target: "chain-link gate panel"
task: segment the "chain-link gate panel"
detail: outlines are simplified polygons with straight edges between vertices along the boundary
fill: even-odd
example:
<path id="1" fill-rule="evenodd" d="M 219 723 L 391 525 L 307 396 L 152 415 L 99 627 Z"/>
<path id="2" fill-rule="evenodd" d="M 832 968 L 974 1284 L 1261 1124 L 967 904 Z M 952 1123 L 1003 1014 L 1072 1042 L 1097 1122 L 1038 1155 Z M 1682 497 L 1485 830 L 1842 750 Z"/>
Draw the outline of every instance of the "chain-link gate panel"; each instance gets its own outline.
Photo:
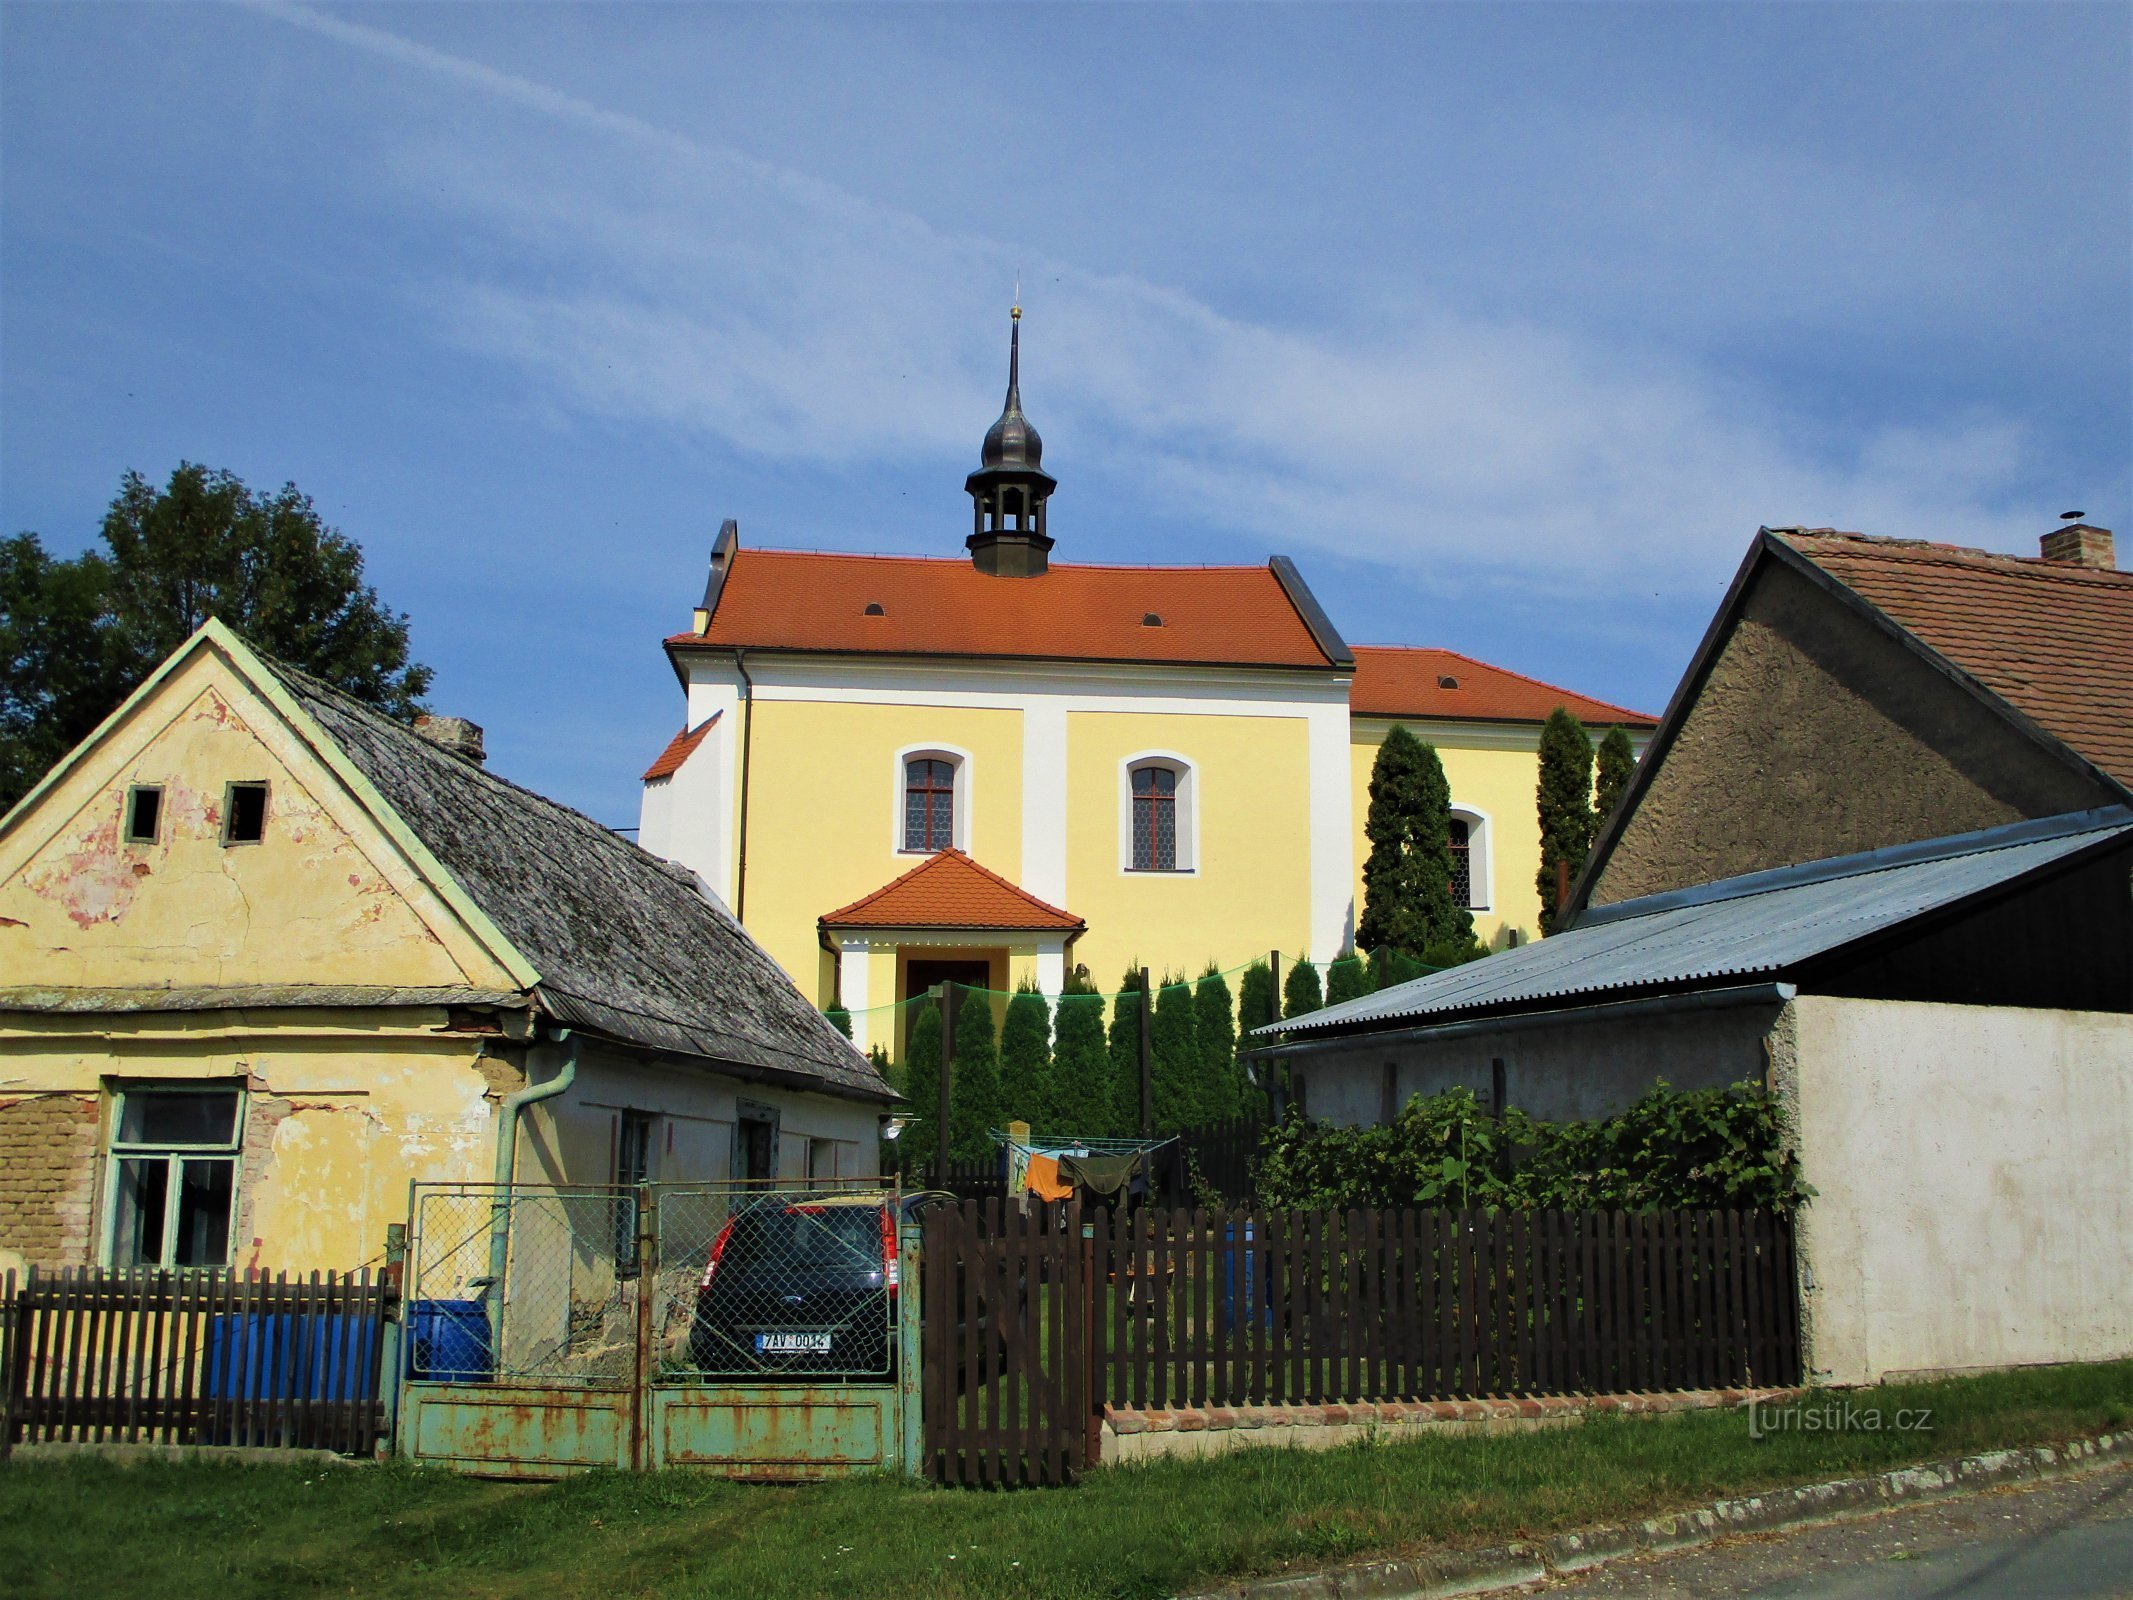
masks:
<path id="1" fill-rule="evenodd" d="M 655 1191 L 657 1252 L 653 1339 L 658 1378 L 666 1382 L 803 1379 L 887 1380 L 895 1373 L 897 1294 L 897 1195 L 877 1184 L 818 1182 L 803 1186 L 740 1184 L 662 1187 Z"/>
<path id="2" fill-rule="evenodd" d="M 461 1185 L 421 1187 L 416 1196 L 408 1297 L 414 1342 L 415 1375 L 465 1381 L 626 1388 L 636 1379 L 636 1191 Z"/>

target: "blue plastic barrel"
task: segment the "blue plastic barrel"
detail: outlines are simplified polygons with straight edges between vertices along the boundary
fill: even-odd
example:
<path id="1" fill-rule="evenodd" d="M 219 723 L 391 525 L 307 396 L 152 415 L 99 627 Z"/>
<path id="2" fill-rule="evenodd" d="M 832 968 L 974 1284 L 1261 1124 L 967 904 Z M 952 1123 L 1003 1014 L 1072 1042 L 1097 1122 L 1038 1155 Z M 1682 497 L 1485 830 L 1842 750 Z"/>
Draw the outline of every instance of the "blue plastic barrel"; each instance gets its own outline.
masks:
<path id="1" fill-rule="evenodd" d="M 229 1314 L 209 1319 L 206 1383 L 210 1398 L 262 1397 L 340 1400 L 364 1397 L 370 1392 L 369 1375 L 374 1349 L 374 1324 L 359 1315 Z"/>
<path id="2" fill-rule="evenodd" d="M 1244 1264 L 1242 1289 L 1244 1306 L 1255 1306 L 1268 1327 L 1272 1327 L 1272 1307 L 1255 1270 L 1257 1251 L 1229 1249 L 1223 1253 L 1224 1289 L 1222 1308 L 1222 1327 L 1225 1332 L 1232 1331 L 1251 1314 L 1249 1308 L 1240 1313 L 1238 1261 L 1241 1255 Z M 1235 1244 L 1235 1226 L 1225 1227 L 1224 1243 Z M 1245 1225 L 1245 1241 L 1249 1246 L 1254 1237 L 1252 1224 Z"/>
<path id="3" fill-rule="evenodd" d="M 407 1318 L 410 1376 L 414 1380 L 459 1383 L 482 1383 L 492 1381 L 493 1367 L 490 1326 L 487 1311 L 482 1300 L 431 1300 L 410 1301 Z"/>

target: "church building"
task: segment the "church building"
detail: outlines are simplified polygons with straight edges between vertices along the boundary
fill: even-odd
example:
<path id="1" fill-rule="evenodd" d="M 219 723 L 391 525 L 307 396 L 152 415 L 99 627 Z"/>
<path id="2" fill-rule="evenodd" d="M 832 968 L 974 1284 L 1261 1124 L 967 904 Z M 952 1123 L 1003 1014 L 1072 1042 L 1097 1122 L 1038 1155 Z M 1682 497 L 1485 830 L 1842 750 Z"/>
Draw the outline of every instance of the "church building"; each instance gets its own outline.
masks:
<path id="1" fill-rule="evenodd" d="M 865 1014 L 948 980 L 1007 990 L 1026 978 L 1054 994 L 1077 966 L 1107 990 L 1133 965 L 1193 975 L 1266 956 L 1329 962 L 1350 943 L 1359 910 L 1368 779 L 1377 746 L 1397 722 L 1437 747 L 1452 786 L 1458 879 L 1482 939 L 1501 946 L 1538 930 L 1536 785 L 1539 724 L 1560 703 L 1599 732 L 1619 724 L 1641 748 L 1654 719 L 1439 649 L 1349 646 L 1287 556 L 1238 567 L 1055 564 L 1042 440 L 1021 409 L 1017 308 L 1005 405 L 965 483 L 973 516 L 964 556 L 886 556 L 744 548 L 733 521 L 721 528 L 691 626 L 664 643 L 687 700 L 683 727 L 645 773 L 640 843 L 696 871 L 817 1003 L 851 1010 L 858 1044 L 898 1044 Z"/>

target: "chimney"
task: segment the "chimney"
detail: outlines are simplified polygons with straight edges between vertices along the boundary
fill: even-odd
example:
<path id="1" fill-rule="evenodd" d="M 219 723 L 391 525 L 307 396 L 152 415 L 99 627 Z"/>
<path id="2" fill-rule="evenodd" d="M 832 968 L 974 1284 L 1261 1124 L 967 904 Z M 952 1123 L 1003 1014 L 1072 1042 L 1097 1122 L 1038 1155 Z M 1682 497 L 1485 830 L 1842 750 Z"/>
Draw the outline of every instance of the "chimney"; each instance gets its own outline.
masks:
<path id="1" fill-rule="evenodd" d="M 2074 520 L 2043 535 L 2040 541 L 2040 552 L 2043 560 L 2103 571 L 2116 571 L 2114 540 L 2112 531 Z"/>
<path id="2" fill-rule="evenodd" d="M 415 720 L 414 731 L 420 736 L 445 751 L 475 766 L 482 766 L 485 761 L 483 728 L 469 720 L 457 717 L 420 714 Z"/>

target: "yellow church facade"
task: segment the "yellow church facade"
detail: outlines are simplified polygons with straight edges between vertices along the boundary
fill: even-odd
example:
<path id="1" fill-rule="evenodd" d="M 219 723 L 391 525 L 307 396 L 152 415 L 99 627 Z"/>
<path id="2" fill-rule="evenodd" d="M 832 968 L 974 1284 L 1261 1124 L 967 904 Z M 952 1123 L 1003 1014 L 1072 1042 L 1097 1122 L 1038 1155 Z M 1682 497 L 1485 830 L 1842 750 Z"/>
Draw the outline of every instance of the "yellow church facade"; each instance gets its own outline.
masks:
<path id="1" fill-rule="evenodd" d="M 722 528 L 690 627 L 665 643 L 686 700 L 685 725 L 646 773 L 639 842 L 693 869 L 816 1001 L 853 1012 L 856 1043 L 895 1046 L 886 1009 L 943 980 L 1056 993 L 1076 967 L 1107 991 L 1133 966 L 1191 975 L 1267 957 L 1328 962 L 1351 943 L 1360 902 L 1368 780 L 1377 745 L 1397 722 L 1434 743 L 1449 775 L 1477 935 L 1499 945 L 1536 931 L 1539 846 L 1534 800 L 1539 724 L 1557 703 L 1641 740 L 1650 719 L 1442 651 L 1348 646 L 1286 557 L 1240 567 L 1091 566 L 1052 562 L 1041 444 L 1020 408 L 1015 360 L 1006 407 L 968 481 L 974 519 L 963 557 L 886 557 L 744 548 L 733 523 Z"/>

